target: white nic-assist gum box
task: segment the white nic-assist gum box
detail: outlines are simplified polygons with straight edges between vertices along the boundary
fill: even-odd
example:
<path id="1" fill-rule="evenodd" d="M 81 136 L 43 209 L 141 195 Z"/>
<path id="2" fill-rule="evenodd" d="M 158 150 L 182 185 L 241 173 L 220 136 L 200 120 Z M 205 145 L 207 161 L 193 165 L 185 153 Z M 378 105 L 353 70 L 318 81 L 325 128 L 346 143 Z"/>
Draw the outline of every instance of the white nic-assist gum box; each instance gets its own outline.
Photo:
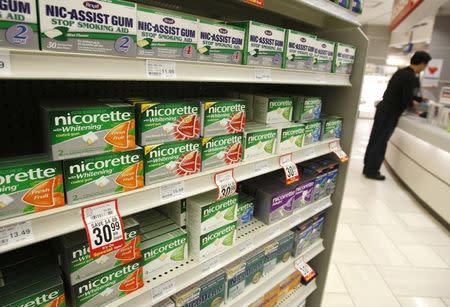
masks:
<path id="1" fill-rule="evenodd" d="M 41 38 L 41 46 L 42 50 L 106 55 L 125 56 L 136 57 L 136 39 L 137 27 L 136 4 L 131 2 L 119 0 L 98 0 L 94 1 L 68 0 L 39 0 L 39 14 Z"/>

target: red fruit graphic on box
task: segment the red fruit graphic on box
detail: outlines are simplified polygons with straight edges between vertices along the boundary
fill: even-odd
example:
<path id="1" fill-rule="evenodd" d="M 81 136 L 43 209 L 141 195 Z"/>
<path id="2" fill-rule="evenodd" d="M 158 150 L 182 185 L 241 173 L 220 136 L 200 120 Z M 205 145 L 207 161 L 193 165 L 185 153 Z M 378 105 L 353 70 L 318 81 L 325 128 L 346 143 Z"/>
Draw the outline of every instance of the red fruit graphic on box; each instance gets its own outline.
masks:
<path id="1" fill-rule="evenodd" d="M 143 280 L 143 268 L 139 268 L 130 275 L 120 284 L 119 289 L 121 291 L 122 291 L 126 294 L 128 294 L 142 287 L 144 283 Z"/>
<path id="2" fill-rule="evenodd" d="M 241 143 L 237 143 L 232 145 L 228 148 L 226 153 L 224 159 L 227 164 L 232 164 L 240 162 L 242 160 L 242 156 L 243 150 Z"/>
<path id="3" fill-rule="evenodd" d="M 193 174 L 200 171 L 201 165 L 201 157 L 198 151 L 192 151 L 180 157 L 177 162 L 177 167 L 176 171 L 178 175 L 183 176 L 185 176 Z"/>
<path id="4" fill-rule="evenodd" d="M 200 121 L 197 115 L 193 114 L 189 114 L 191 115 L 186 115 L 181 117 L 177 120 L 173 130 L 174 135 L 177 140 L 185 140 L 197 138 L 199 137 L 200 129 Z"/>
<path id="5" fill-rule="evenodd" d="M 227 127 L 227 131 L 230 133 L 234 133 L 243 132 L 245 127 L 246 120 L 246 116 L 244 110 L 240 112 L 236 113 L 232 116 L 228 122 Z"/>
<path id="6" fill-rule="evenodd" d="M 141 256 L 141 252 L 139 247 L 138 246 L 140 242 L 140 236 L 137 236 L 128 242 L 126 242 L 124 246 L 118 250 L 115 256 L 116 259 L 120 261 L 124 264 L 140 258 Z"/>

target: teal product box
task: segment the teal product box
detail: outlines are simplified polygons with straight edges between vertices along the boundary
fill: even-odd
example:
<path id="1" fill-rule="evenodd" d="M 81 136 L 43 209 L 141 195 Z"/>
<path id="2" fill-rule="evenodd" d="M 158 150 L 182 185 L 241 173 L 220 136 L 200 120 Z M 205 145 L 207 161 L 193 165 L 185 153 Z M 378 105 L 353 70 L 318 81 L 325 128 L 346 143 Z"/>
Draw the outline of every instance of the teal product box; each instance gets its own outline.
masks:
<path id="1" fill-rule="evenodd" d="M 312 228 L 310 240 L 311 244 L 320 239 L 323 227 L 325 220 L 324 214 L 319 214 L 315 216 L 314 216 L 312 220 Z"/>
<path id="2" fill-rule="evenodd" d="M 244 28 L 246 32 L 244 43 L 243 64 L 245 65 L 262 66 L 281 68 L 282 66 L 282 60 L 284 48 L 285 34 L 285 29 L 253 21 L 245 21 L 241 22 L 231 22 L 231 24 Z"/>
<path id="3" fill-rule="evenodd" d="M 304 121 L 305 129 L 305 134 L 304 138 L 303 145 L 304 146 L 319 142 L 321 138 L 321 133 L 322 127 L 321 129 L 322 124 L 320 120 L 313 120 L 305 122 Z"/>
<path id="4" fill-rule="evenodd" d="M 263 247 L 264 251 L 264 263 L 263 276 L 265 276 L 271 272 L 275 267 L 278 262 L 278 253 L 279 241 L 275 239 L 268 244 Z"/>
<path id="5" fill-rule="evenodd" d="M 226 275 L 226 299 L 227 301 L 231 300 L 235 298 L 244 292 L 245 288 L 246 274 L 246 260 L 240 259 L 233 263 L 225 269 Z"/>
<path id="6" fill-rule="evenodd" d="M 293 121 L 300 121 L 300 122 L 319 119 L 321 115 L 322 105 L 322 99 L 319 97 L 314 97 L 298 96 L 294 98 L 293 113 Z"/>
<path id="7" fill-rule="evenodd" d="M 338 138 L 341 138 L 342 132 L 342 117 L 334 116 L 330 116 L 322 119 L 322 141 Z"/>
<path id="8" fill-rule="evenodd" d="M 302 223 L 298 228 L 294 229 L 294 243 L 292 253 L 293 257 L 299 257 L 310 244 L 311 240 L 312 229 L 312 219 L 311 219 Z"/>
<path id="9" fill-rule="evenodd" d="M 265 251 L 261 249 L 250 254 L 245 258 L 246 260 L 245 279 L 245 283 L 246 287 L 252 284 L 257 284 L 263 275 L 265 260 Z"/>
<path id="10" fill-rule="evenodd" d="M 286 262 L 289 260 L 293 248 L 294 238 L 294 233 L 291 231 L 287 231 L 278 238 L 277 263 Z"/>
<path id="11" fill-rule="evenodd" d="M 315 52 L 315 56 L 313 68 L 314 71 L 327 72 L 332 72 L 332 66 L 334 58 L 334 54 L 335 44 L 334 42 L 318 38 L 317 40 L 317 44 Z"/>

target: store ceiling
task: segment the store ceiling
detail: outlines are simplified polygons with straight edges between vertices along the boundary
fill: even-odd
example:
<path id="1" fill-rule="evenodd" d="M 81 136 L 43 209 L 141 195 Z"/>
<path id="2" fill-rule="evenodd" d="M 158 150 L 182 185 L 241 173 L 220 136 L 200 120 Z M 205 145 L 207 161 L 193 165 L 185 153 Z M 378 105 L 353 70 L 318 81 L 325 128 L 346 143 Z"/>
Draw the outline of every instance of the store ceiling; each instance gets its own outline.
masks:
<path id="1" fill-rule="evenodd" d="M 364 3 L 364 8 L 363 13 L 358 19 L 361 24 L 389 25 L 391 18 L 391 13 L 394 1 L 395 0 L 365 0 Z"/>

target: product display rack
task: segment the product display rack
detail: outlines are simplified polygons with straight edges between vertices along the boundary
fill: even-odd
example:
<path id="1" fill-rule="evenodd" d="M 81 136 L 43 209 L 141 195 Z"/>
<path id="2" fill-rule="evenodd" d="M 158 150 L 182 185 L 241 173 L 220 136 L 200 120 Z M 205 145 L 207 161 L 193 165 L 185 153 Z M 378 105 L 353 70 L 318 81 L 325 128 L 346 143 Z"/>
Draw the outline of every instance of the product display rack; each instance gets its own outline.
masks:
<path id="1" fill-rule="evenodd" d="M 148 78 L 146 59 L 78 55 L 36 51 L 28 52 L 10 50 L 11 74 L 0 78 L 24 83 L 22 90 L 27 87 L 33 95 L 33 87 L 57 80 L 69 80 L 74 83 L 83 80 L 95 81 L 97 86 L 110 88 L 112 94 L 116 93 L 113 81 L 140 81 L 150 88 L 153 83 L 144 81 L 157 81 L 161 83 L 177 84 L 177 88 L 196 86 L 194 82 L 202 82 L 203 89 L 214 83 L 227 83 L 230 90 L 234 89 L 234 83 L 278 85 L 278 90 L 295 91 L 308 95 L 321 96 L 326 103 L 324 113 L 342 116 L 344 123 L 343 135 L 339 142 L 345 152 L 350 153 L 364 69 L 368 40 L 362 32 L 354 14 L 326 0 L 266 0 L 264 9 L 250 6 L 239 1 L 159 1 L 137 1 L 138 2 L 186 12 L 218 19 L 251 19 L 293 29 L 314 33 L 324 38 L 357 46 L 357 52 L 351 76 L 330 73 L 308 72 L 247 66 L 218 65 L 194 62 L 151 60 L 166 63 L 175 63 L 176 75 L 169 78 Z M 239 229 L 237 243 L 228 251 L 204 263 L 191 260 L 174 272 L 159 272 L 141 289 L 114 302 L 109 306 L 147 306 L 158 302 L 216 271 L 318 213 L 326 210 L 326 219 L 321 240 L 310 247 L 303 256 L 319 273 L 318 277 L 306 287 L 298 287 L 279 306 L 296 306 L 307 298 L 307 306 L 320 306 L 343 195 L 347 167 L 344 163 L 340 168 L 336 189 L 332 197 L 321 200 L 296 213 L 292 217 L 269 226 L 254 220 L 247 226 Z M 145 187 L 139 190 L 122 194 L 117 197 L 121 214 L 125 216 L 165 204 L 175 200 L 205 192 L 215 188 L 213 176 L 222 169 L 217 169 L 179 180 L 174 180 Z M 85 205 L 111 199 L 115 197 L 105 197 L 93 201 L 40 213 L 0 221 L 0 226 L 7 226 L 19 222 L 32 221 L 34 239 L 0 248 L 0 253 L 61 235 L 82 228 L 80 208 Z M 246 162 L 234 166 L 236 180 L 240 181 L 279 169 L 279 156 L 258 161 Z M 293 161 L 297 163 L 329 153 L 332 140 L 305 147 L 293 154 Z M 160 194 L 161 186 L 180 183 L 184 184 L 184 194 L 174 198 L 162 200 Z M 16 94 L 7 81 L 1 87 L 7 91 L 6 97 L 12 98 Z M 152 301 L 155 290 L 165 286 L 170 290 Z M 294 270 L 292 260 L 289 264 L 278 268 L 287 274 Z M 267 279 L 267 286 L 270 290 L 270 283 L 275 283 L 274 279 Z M 264 169 L 262 173 L 255 173 L 255 168 Z M 78 94 L 79 87 L 75 86 L 73 91 Z M 25 108 L 20 112 L 32 112 Z"/>

